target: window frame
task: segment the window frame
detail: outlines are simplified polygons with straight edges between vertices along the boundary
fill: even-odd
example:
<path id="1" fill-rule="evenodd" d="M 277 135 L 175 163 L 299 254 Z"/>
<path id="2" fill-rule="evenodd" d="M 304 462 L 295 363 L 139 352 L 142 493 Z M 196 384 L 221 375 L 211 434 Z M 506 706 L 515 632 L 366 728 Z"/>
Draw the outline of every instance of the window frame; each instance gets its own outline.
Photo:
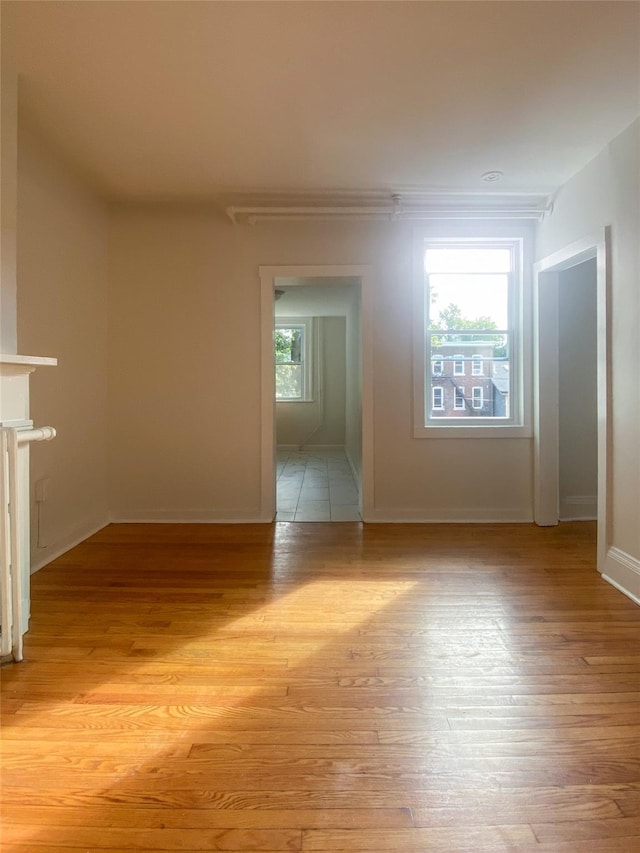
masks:
<path id="1" fill-rule="evenodd" d="M 482 355 L 476 354 L 472 354 L 471 367 L 472 367 L 471 374 L 473 376 L 484 376 L 484 361 Z"/>
<path id="2" fill-rule="evenodd" d="M 454 386 L 454 396 L 453 407 L 454 411 L 464 411 L 466 408 L 466 400 L 464 390 L 461 386 Z"/>
<path id="3" fill-rule="evenodd" d="M 414 438 L 477 438 L 530 437 L 532 433 L 531 412 L 531 242 L 526 238 L 533 232 L 523 223 L 521 228 L 511 230 L 504 224 L 495 228 L 487 221 L 474 228 L 478 235 L 471 236 L 454 227 L 445 237 L 424 228 L 415 229 L 414 237 Z M 508 327 L 509 331 L 511 392 L 509 418 L 444 416 L 428 417 L 427 405 L 432 398 L 428 390 L 432 377 L 427 337 L 428 309 L 428 282 L 425 270 L 425 253 L 427 248 L 488 248 L 509 248 L 513 254 L 512 271 L 509 275 Z"/>
<path id="4" fill-rule="evenodd" d="M 302 368 L 302 397 L 279 397 L 274 394 L 275 403 L 301 403 L 314 401 L 314 384 L 313 380 L 314 372 L 313 356 L 314 352 L 314 323 L 312 317 L 276 317 L 274 325 L 274 381 L 278 363 L 275 359 L 275 331 L 279 329 L 289 329 L 299 327 L 303 328 L 303 340 L 301 364 Z"/>
<path id="5" fill-rule="evenodd" d="M 435 410 L 444 410 L 444 386 L 432 386 L 431 390 L 432 392 L 432 408 Z M 438 407 L 435 402 L 435 394 L 436 390 L 440 392 L 440 404 Z"/>
<path id="6" fill-rule="evenodd" d="M 472 390 L 471 401 L 473 410 L 481 410 L 484 406 L 484 390 L 483 386 L 472 386 L 471 392 Z M 477 403 L 477 398 L 479 398 L 479 406 Z M 479 391 L 479 394 L 475 393 Z"/>

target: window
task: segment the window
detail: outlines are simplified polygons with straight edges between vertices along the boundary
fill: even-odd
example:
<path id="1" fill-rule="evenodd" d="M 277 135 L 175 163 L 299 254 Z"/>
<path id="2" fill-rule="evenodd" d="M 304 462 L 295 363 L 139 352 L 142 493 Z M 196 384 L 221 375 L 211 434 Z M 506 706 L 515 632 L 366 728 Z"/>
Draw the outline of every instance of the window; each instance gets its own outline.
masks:
<path id="1" fill-rule="evenodd" d="M 307 401 L 312 399 L 312 373 L 311 369 L 312 353 L 312 318 L 299 318 L 288 320 L 277 318 L 274 332 L 276 400 L 287 401 Z"/>
<path id="2" fill-rule="evenodd" d="M 276 388 L 276 399 L 304 399 L 304 343 L 305 331 L 304 326 L 283 326 L 277 325 L 275 331 Z"/>
<path id="3" fill-rule="evenodd" d="M 440 410 L 444 408 L 444 390 L 442 386 L 436 386 L 432 388 L 432 409 Z"/>
<path id="4" fill-rule="evenodd" d="M 415 385 L 416 399 L 415 436 L 440 435 L 470 436 L 529 435 L 530 427 L 525 421 L 524 366 L 523 324 L 524 320 L 522 238 L 423 239 L 416 243 L 419 253 L 419 276 L 416 281 Z M 452 390 L 434 394 L 433 390 L 445 376 L 452 384 Z M 483 377 L 473 385 L 465 377 Z"/>

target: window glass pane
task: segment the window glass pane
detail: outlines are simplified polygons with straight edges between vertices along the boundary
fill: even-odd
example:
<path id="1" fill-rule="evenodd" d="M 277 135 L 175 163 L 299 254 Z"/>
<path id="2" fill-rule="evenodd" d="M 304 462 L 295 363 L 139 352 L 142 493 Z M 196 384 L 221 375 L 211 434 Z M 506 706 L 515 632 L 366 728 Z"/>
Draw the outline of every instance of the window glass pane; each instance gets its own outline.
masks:
<path id="1" fill-rule="evenodd" d="M 275 327 L 274 341 L 276 369 L 276 399 L 284 399 L 299 400 L 304 399 L 305 388 L 304 375 L 304 345 L 305 327 L 296 325 L 286 326 Z"/>
<path id="2" fill-rule="evenodd" d="M 290 364 L 276 363 L 276 399 L 301 399 L 303 395 L 303 369 L 301 364 Z"/>
<path id="3" fill-rule="evenodd" d="M 497 273 L 501 272 L 506 273 L 511 271 L 511 253 L 510 249 L 496 248 L 434 248 L 425 250 L 425 270 L 429 273 Z"/>
<path id="4" fill-rule="evenodd" d="M 488 334 L 486 330 L 472 331 L 467 334 L 432 334 L 430 338 L 432 347 L 437 352 L 438 364 L 442 365 L 441 373 L 430 376 L 431 392 L 429 396 L 431 401 L 429 418 L 480 418 L 505 419 L 511 417 L 511 384 L 509 354 L 509 334 Z M 480 365 L 483 373 L 477 373 Z"/>
<path id="5" fill-rule="evenodd" d="M 508 302 L 509 280 L 507 275 L 503 275 L 431 274 L 429 278 L 429 317 L 430 325 L 445 329 L 471 328 L 476 327 L 508 329 Z"/>
<path id="6" fill-rule="evenodd" d="M 304 327 L 276 327 L 274 339 L 275 343 L 275 357 L 276 363 L 291 363 L 300 364 L 302 360 L 303 347 Z"/>

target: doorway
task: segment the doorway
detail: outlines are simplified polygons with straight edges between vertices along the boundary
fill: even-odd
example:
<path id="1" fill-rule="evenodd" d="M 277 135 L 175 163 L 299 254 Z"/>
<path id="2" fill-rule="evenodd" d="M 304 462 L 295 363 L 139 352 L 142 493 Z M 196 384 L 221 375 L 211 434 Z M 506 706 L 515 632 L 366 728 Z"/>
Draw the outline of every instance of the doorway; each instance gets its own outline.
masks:
<path id="1" fill-rule="evenodd" d="M 371 503 L 372 429 L 371 344 L 369 312 L 371 279 L 369 267 L 358 266 L 260 267 L 262 306 L 262 516 L 267 520 L 302 521 L 365 520 Z"/>
<path id="2" fill-rule="evenodd" d="M 359 492 L 361 461 L 360 422 L 361 418 L 360 346 L 360 280 L 337 276 L 323 281 L 313 278 L 292 279 L 282 277 L 274 281 L 275 313 L 276 444 L 277 450 L 276 493 L 276 521 L 361 521 Z"/>
<path id="3" fill-rule="evenodd" d="M 539 526 L 557 525 L 564 510 L 561 506 L 561 424 L 564 417 L 574 418 L 574 414 L 561 413 L 561 391 L 566 389 L 566 371 L 560 369 L 560 357 L 566 342 L 559 341 L 567 326 L 561 326 L 561 315 L 568 312 L 561 305 L 560 287 L 573 281 L 588 286 L 589 276 L 580 274 L 595 270 L 595 353 L 593 357 L 597 425 L 595 441 L 597 454 L 595 495 L 582 495 L 581 500 L 595 500 L 597 520 L 597 563 L 599 571 L 603 573 L 610 535 L 609 477 L 611 468 L 610 447 L 609 319 L 608 315 L 609 269 L 609 231 L 605 228 L 601 233 L 574 243 L 534 264 L 534 520 Z M 572 464 L 566 459 L 562 459 L 563 468 Z"/>
<path id="4" fill-rule="evenodd" d="M 558 284 L 559 408 L 559 471 L 558 500 L 560 521 L 597 520 L 597 277 L 596 262 L 593 258 L 560 272 Z"/>

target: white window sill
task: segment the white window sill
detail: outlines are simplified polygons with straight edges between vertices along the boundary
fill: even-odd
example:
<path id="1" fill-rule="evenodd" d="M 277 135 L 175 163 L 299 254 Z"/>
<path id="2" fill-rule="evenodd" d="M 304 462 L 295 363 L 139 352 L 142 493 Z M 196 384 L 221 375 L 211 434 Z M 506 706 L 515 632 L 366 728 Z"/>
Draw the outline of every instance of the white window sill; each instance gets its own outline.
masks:
<path id="1" fill-rule="evenodd" d="M 485 439 L 528 438 L 532 437 L 532 430 L 530 426 L 516 425 L 505 425 L 467 426 L 448 425 L 438 426 L 415 426 L 414 431 L 414 438 L 453 439 Z"/>

